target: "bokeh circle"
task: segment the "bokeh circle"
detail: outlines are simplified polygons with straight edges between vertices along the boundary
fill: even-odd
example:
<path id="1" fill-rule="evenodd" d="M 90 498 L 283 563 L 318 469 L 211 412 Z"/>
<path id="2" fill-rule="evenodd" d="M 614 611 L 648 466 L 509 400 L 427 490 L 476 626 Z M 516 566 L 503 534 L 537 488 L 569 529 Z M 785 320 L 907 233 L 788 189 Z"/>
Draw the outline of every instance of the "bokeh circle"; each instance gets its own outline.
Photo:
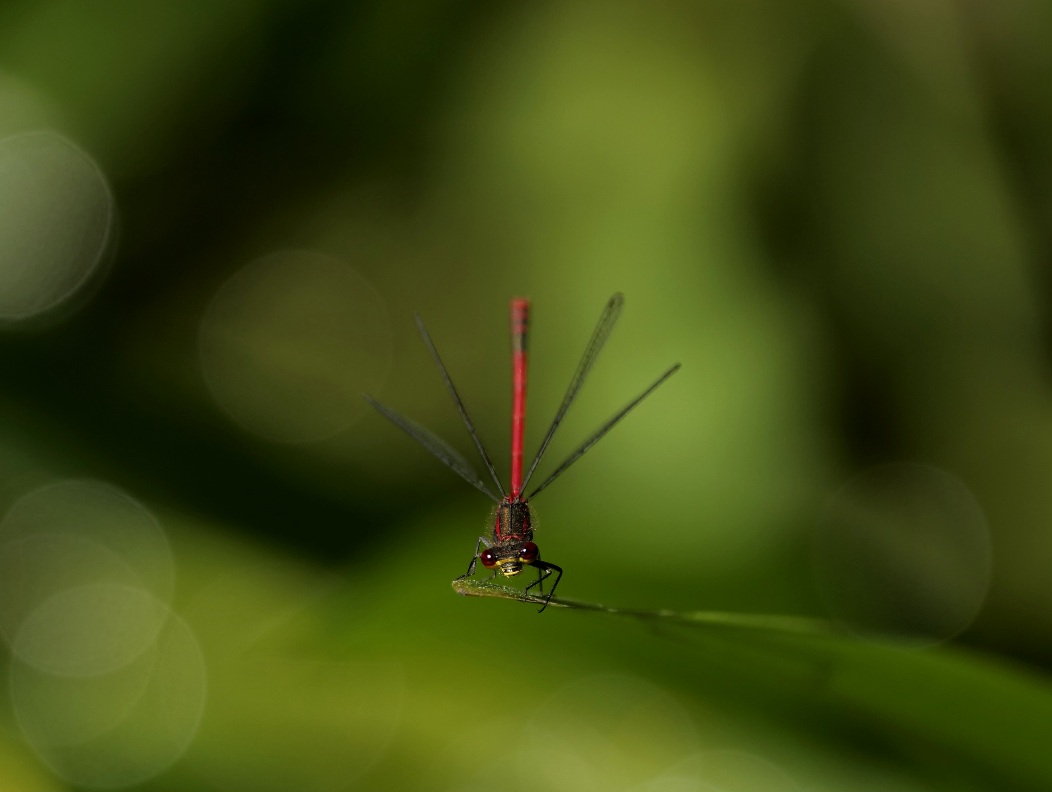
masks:
<path id="1" fill-rule="evenodd" d="M 114 203 L 112 194 L 98 166 L 87 154 L 63 137 L 50 131 L 17 134 L 0 140 L 0 320 L 19 320 L 33 317 L 64 303 L 85 286 L 106 255 L 114 227 Z"/>
<path id="2" fill-rule="evenodd" d="M 914 644 L 932 644 L 951 639 L 969 626 L 984 602 L 991 577 L 991 545 L 985 514 L 972 494 L 960 480 L 943 470 L 912 463 L 897 463 L 873 467 L 854 478 L 831 497 L 815 534 L 813 559 L 817 585 L 834 618 L 850 630 L 864 636 Z"/>
<path id="3" fill-rule="evenodd" d="M 390 367 L 392 346 L 386 306 L 372 285 L 355 269 L 335 259 L 312 251 L 288 250 L 258 259 L 229 278 L 213 296 L 202 318 L 199 337 L 200 359 L 204 377 L 215 400 L 234 421 L 250 432 L 279 442 L 306 442 L 322 440 L 343 430 L 365 412 L 361 393 L 378 390 Z"/>

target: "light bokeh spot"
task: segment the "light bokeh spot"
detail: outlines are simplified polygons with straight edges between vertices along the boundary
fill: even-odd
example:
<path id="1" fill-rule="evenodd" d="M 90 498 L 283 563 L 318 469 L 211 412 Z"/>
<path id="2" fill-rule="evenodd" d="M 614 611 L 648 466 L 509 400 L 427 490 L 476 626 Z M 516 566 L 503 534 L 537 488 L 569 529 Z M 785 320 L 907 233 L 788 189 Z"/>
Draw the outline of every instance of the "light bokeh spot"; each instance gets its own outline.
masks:
<path id="1" fill-rule="evenodd" d="M 49 598 L 24 621 L 13 644 L 13 652 L 24 662 L 55 675 L 90 676 L 109 672 L 127 665 L 152 646 L 167 616 L 167 607 L 143 589 L 106 583 L 67 589 Z"/>
<path id="2" fill-rule="evenodd" d="M 174 566 L 167 538 L 153 515 L 128 495 L 105 483 L 87 480 L 65 480 L 34 489 L 15 502 L 0 523 L 0 630 L 10 645 L 32 613 L 35 625 L 21 641 L 34 658 L 56 671 L 54 663 L 65 664 L 66 673 L 97 673 L 104 669 L 98 663 L 117 662 L 129 645 L 104 659 L 102 654 L 91 659 L 74 653 L 61 660 L 48 648 L 65 621 L 83 604 L 71 602 L 68 597 L 56 599 L 44 610 L 37 610 L 57 595 L 86 586 L 102 598 L 117 591 L 113 586 L 131 587 L 167 604 L 174 585 Z M 143 627 L 142 620 L 133 620 L 122 627 L 115 611 L 111 625 L 99 624 L 100 636 L 108 633 L 116 641 L 122 629 L 131 630 L 131 622 Z M 126 599 L 124 617 L 137 608 Z M 150 608 L 137 611 L 144 618 Z"/>
<path id="3" fill-rule="evenodd" d="M 39 758 L 59 776 L 73 784 L 102 788 L 122 787 L 141 782 L 165 770 L 185 751 L 196 731 L 204 709 L 207 690 L 205 667 L 200 647 L 186 623 L 171 613 L 156 643 L 133 662 L 113 672 L 94 676 L 69 677 L 50 674 L 18 660 L 11 668 L 11 700 L 20 729 Z"/>
<path id="4" fill-rule="evenodd" d="M 974 496 L 957 478 L 941 470 L 911 463 L 898 463 L 871 468 L 853 479 L 831 498 L 814 537 L 815 580 L 834 617 L 850 630 L 866 636 L 924 644 L 945 641 L 962 632 L 973 621 L 987 594 L 991 572 L 991 547 L 986 519 Z"/>
<path id="5" fill-rule="evenodd" d="M 206 381 L 217 403 L 243 428 L 273 441 L 300 442 L 323 440 L 348 427 L 367 408 L 360 393 L 378 390 L 386 376 L 391 358 L 390 326 L 385 305 L 375 289 L 351 266 L 311 251 L 281 251 L 259 259 L 233 275 L 214 296 L 202 320 L 199 339 L 201 364 Z"/>
<path id="6" fill-rule="evenodd" d="M 63 137 L 51 132 L 33 132 L 14 135 L 0 140 L 0 320 L 20 320 L 40 314 L 68 300 L 86 284 L 101 262 L 111 239 L 114 222 L 114 204 L 111 192 L 99 168 L 89 156 Z"/>
<path id="7" fill-rule="evenodd" d="M 34 489 L 14 502 L 0 524 L 0 628 L 11 647 L 10 700 L 17 723 L 30 748 L 51 771 L 72 784 L 101 788 L 127 786 L 163 771 L 183 752 L 195 732 L 204 706 L 207 675 L 196 638 L 168 606 L 174 586 L 174 564 L 165 533 L 150 511 L 117 488 L 94 480 L 63 480 Z"/>

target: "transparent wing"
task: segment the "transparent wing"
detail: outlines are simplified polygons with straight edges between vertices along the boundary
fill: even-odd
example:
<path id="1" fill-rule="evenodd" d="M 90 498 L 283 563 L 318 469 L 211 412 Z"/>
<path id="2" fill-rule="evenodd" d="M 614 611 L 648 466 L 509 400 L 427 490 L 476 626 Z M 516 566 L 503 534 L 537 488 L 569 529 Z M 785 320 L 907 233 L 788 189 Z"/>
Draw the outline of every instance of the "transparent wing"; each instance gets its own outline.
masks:
<path id="1" fill-rule="evenodd" d="M 364 399 L 384 416 L 414 439 L 440 461 L 482 492 L 495 502 L 500 500 L 488 490 L 476 471 L 466 459 L 439 437 L 413 420 L 363 394 Z"/>
<path id="2" fill-rule="evenodd" d="M 531 499 L 535 496 L 563 473 L 634 408 L 670 377 L 681 367 L 678 362 L 662 375 L 642 393 L 628 404 L 604 424 L 562 463 L 546 480 L 530 493 L 526 500 Z"/>
<path id="3" fill-rule="evenodd" d="M 620 293 L 615 293 L 608 302 L 602 314 L 575 372 L 562 402 L 522 483 L 523 489 L 527 485 L 558 428 L 561 424 L 570 406 L 573 402 L 618 319 L 623 306 L 624 296 Z"/>
<path id="4" fill-rule="evenodd" d="M 421 318 L 418 315 L 414 317 L 420 333 L 440 373 L 442 379 L 453 400 L 474 443 L 502 498 L 505 493 L 489 456 L 474 425 L 469 416 L 461 398 L 456 389 Z"/>

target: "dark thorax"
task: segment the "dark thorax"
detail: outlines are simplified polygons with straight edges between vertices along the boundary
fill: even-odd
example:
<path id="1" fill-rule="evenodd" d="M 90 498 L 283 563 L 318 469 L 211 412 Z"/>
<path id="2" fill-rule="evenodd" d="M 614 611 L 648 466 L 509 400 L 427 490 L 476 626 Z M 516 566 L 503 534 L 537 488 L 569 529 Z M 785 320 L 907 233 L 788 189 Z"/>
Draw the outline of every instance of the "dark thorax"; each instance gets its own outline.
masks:
<path id="1" fill-rule="evenodd" d="M 494 528 L 494 541 L 500 543 L 508 539 L 521 540 L 531 540 L 533 535 L 532 524 L 532 516 L 530 508 L 525 501 L 504 499 L 498 506 L 496 510 Z"/>
<path id="2" fill-rule="evenodd" d="M 494 519 L 493 542 L 479 557 L 483 565 L 507 577 L 517 576 L 525 565 L 532 565 L 539 560 L 539 551 L 533 542 L 532 515 L 528 505 L 525 501 L 506 498 L 498 504 Z"/>

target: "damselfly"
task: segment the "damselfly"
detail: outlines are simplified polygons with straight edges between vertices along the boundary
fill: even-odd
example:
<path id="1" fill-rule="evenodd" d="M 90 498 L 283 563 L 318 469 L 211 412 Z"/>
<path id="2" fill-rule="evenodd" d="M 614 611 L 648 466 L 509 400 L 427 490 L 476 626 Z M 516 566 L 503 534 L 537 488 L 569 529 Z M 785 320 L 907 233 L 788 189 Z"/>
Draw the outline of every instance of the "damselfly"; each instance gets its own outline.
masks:
<path id="1" fill-rule="evenodd" d="M 527 472 L 523 475 L 523 448 L 526 411 L 527 347 L 530 301 L 518 297 L 511 301 L 513 393 L 510 491 L 505 492 L 490 457 L 420 317 L 415 317 L 416 324 L 427 347 L 499 494 L 493 493 L 466 459 L 436 435 L 400 413 L 365 395 L 369 403 L 451 469 L 496 503 L 491 536 L 479 536 L 468 570 L 461 578 L 473 575 L 479 562 L 494 573 L 510 577 L 519 575 L 526 565 L 538 570 L 538 578 L 525 587 L 524 598 L 535 588 L 544 596 L 544 583 L 553 573 L 556 577 L 539 612 L 545 610 L 562 576 L 563 568 L 541 559 L 539 549 L 533 541 L 533 521 L 530 501 L 563 473 L 635 407 L 681 367 L 677 362 L 639 395 L 603 424 L 544 480 L 527 495 L 523 494 L 552 439 L 577 395 L 619 317 L 623 304 L 623 294 L 617 293 L 608 302 L 572 378 L 568 389 Z"/>

